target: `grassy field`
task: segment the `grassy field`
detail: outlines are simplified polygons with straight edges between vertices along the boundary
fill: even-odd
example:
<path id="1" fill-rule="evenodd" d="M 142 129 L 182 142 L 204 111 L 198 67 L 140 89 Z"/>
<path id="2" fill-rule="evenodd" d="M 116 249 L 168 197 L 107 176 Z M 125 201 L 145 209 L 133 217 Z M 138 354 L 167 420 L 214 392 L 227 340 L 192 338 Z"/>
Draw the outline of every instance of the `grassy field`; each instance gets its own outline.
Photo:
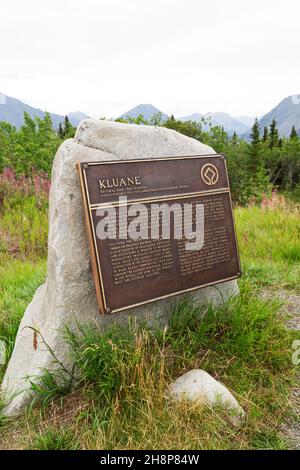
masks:
<path id="1" fill-rule="evenodd" d="M 282 292 L 299 296 L 300 262 L 300 224 L 299 209 L 280 203 L 267 207 L 236 208 L 235 212 L 244 277 L 240 282 L 241 296 L 219 309 L 206 308 L 205 312 L 191 304 L 189 298 L 174 303 L 170 325 L 167 330 L 149 331 L 143 328 L 136 335 L 129 329 L 116 329 L 104 335 L 83 328 L 78 337 L 68 336 L 81 377 L 80 388 L 71 391 L 69 382 L 59 387 L 50 375 L 45 376 L 44 384 L 39 391 L 43 399 L 41 408 L 28 410 L 26 416 L 13 420 L 0 419 L 0 448 L 53 449 L 169 449 L 288 449 L 292 445 L 281 431 L 281 424 L 291 416 L 290 389 L 295 384 L 297 369 L 292 362 L 292 343 L 298 333 L 286 329 L 287 314 L 280 300 Z M 0 335 L 7 343 L 10 354 L 20 319 L 36 288 L 44 279 L 46 266 L 43 256 L 39 257 L 30 247 L 30 236 L 24 246 L 17 240 L 22 237 L 21 223 L 11 228 L 2 216 L 1 227 L 7 241 L 13 233 L 14 244 L 19 248 L 11 254 L 7 246 L 2 247 L 0 275 Z M 165 397 L 167 383 L 191 368 L 203 368 L 232 391 L 246 412 L 246 419 L 242 426 L 234 427 L 228 414 L 220 409 L 182 403 L 176 406 Z M 41 228 L 37 218 L 33 233 L 38 233 Z M 40 246 L 36 253 L 43 255 L 45 246 Z M 43 211 L 40 224 L 45 228 Z M 269 295 L 267 300 L 262 294 L 267 291 Z"/>

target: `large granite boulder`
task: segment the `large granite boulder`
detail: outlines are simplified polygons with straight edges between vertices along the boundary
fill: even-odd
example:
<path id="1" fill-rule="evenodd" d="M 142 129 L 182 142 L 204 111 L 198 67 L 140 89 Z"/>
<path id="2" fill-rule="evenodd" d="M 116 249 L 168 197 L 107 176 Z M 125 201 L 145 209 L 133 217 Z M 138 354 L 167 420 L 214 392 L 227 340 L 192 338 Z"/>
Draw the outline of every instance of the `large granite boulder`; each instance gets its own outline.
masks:
<path id="1" fill-rule="evenodd" d="M 32 399 L 34 393 L 30 389 L 30 380 L 36 381 L 42 375 L 44 370 L 54 371 L 59 367 L 52 354 L 69 370 L 72 366 L 67 343 L 63 339 L 62 331 L 65 325 L 76 328 L 77 321 L 81 324 L 94 323 L 95 327 L 103 328 L 114 321 L 127 321 L 129 316 L 135 316 L 152 321 L 166 321 L 166 311 L 172 299 L 163 300 L 111 316 L 100 317 L 95 294 L 88 244 L 83 216 L 83 207 L 81 199 L 78 176 L 75 167 L 76 161 L 101 161 L 187 155 L 198 155 L 215 153 L 211 148 L 195 140 L 168 129 L 155 127 L 124 124 L 101 120 L 88 119 L 81 123 L 74 138 L 64 142 L 58 151 L 53 166 L 50 200 L 48 254 L 47 278 L 45 284 L 39 287 L 21 322 L 13 352 L 2 385 L 2 390 L 6 398 L 12 398 L 3 412 L 7 415 L 16 415 L 22 412 Z M 193 297 L 201 302 L 219 303 L 238 292 L 237 281 L 230 281 L 214 287 L 205 288 L 194 291 Z"/>

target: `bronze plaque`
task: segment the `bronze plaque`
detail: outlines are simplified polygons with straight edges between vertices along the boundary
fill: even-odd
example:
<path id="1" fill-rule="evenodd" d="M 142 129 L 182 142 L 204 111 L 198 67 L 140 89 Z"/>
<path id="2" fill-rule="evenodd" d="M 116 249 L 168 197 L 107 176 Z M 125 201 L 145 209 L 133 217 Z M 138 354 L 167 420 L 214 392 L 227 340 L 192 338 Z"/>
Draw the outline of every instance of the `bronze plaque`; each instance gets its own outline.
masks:
<path id="1" fill-rule="evenodd" d="M 85 220 L 88 232 L 97 297 L 101 313 L 112 313 L 160 299 L 239 277 L 241 273 L 225 158 L 221 155 L 210 155 L 206 156 L 194 156 L 84 163 L 77 163 L 84 205 Z M 155 231 L 151 214 L 152 207 L 162 205 L 166 208 L 175 208 L 184 212 L 185 207 L 190 206 L 192 213 L 192 227 L 195 228 L 195 216 L 197 204 L 202 206 L 204 237 L 201 250 L 186 250 L 186 244 L 189 240 L 184 236 L 180 239 L 174 237 L 174 230 L 178 220 L 171 211 L 170 218 L 170 237 L 162 236 L 163 219 L 158 217 Z M 115 235 L 104 239 L 98 236 L 98 225 L 111 208 L 114 212 L 117 229 Z M 139 213 L 139 227 L 143 232 L 144 237 L 129 238 L 121 235 L 124 224 L 124 212 L 126 208 L 126 227 Z M 153 237 L 154 232 L 159 235 Z"/>

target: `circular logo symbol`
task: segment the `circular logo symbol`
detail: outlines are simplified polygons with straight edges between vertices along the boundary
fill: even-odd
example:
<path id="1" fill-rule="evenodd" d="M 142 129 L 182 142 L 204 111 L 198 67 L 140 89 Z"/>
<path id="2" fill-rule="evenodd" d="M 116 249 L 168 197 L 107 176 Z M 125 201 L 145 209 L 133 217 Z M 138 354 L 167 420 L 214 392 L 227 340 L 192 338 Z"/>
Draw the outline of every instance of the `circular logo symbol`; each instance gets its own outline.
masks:
<path id="1" fill-rule="evenodd" d="M 206 184 L 210 186 L 214 186 L 218 182 L 219 178 L 219 174 L 218 170 L 215 165 L 208 163 L 203 166 L 201 170 L 201 177 L 205 184 Z"/>

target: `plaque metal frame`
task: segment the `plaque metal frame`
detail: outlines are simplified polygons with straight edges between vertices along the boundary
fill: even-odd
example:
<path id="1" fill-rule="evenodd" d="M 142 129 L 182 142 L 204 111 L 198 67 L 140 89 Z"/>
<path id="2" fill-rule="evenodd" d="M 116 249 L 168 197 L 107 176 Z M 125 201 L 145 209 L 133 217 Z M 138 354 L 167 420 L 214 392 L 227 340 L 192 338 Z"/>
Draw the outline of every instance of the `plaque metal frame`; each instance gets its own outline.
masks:
<path id="1" fill-rule="evenodd" d="M 176 156 L 166 157 L 146 158 L 92 162 L 77 162 L 76 166 L 79 177 L 80 187 L 83 203 L 85 224 L 86 226 L 91 257 L 92 269 L 96 292 L 96 296 L 101 315 L 115 313 L 144 305 L 150 303 L 194 291 L 203 288 L 239 278 L 242 274 L 233 209 L 228 176 L 227 166 L 225 157 L 220 154 L 210 154 L 208 155 Z M 89 195 L 86 171 L 92 166 L 125 164 L 150 162 L 154 164 L 159 161 L 183 160 L 192 159 L 206 159 L 209 161 L 210 158 L 221 158 L 224 162 L 225 173 L 227 182 L 227 187 L 216 189 L 209 189 L 201 191 L 153 197 L 132 199 L 128 200 L 127 205 L 142 203 L 157 203 L 170 200 L 175 201 L 188 198 L 195 198 L 201 196 L 207 196 L 215 194 L 228 194 L 230 205 L 230 212 L 233 228 L 233 234 L 237 260 L 238 265 L 238 269 L 235 275 L 182 290 L 173 292 L 166 295 L 161 295 L 147 300 L 113 309 L 109 307 L 105 293 L 104 284 L 96 239 L 95 227 L 92 218 L 92 213 L 99 208 L 105 208 L 113 206 L 121 206 L 117 200 L 113 201 L 95 204 L 91 204 Z"/>

